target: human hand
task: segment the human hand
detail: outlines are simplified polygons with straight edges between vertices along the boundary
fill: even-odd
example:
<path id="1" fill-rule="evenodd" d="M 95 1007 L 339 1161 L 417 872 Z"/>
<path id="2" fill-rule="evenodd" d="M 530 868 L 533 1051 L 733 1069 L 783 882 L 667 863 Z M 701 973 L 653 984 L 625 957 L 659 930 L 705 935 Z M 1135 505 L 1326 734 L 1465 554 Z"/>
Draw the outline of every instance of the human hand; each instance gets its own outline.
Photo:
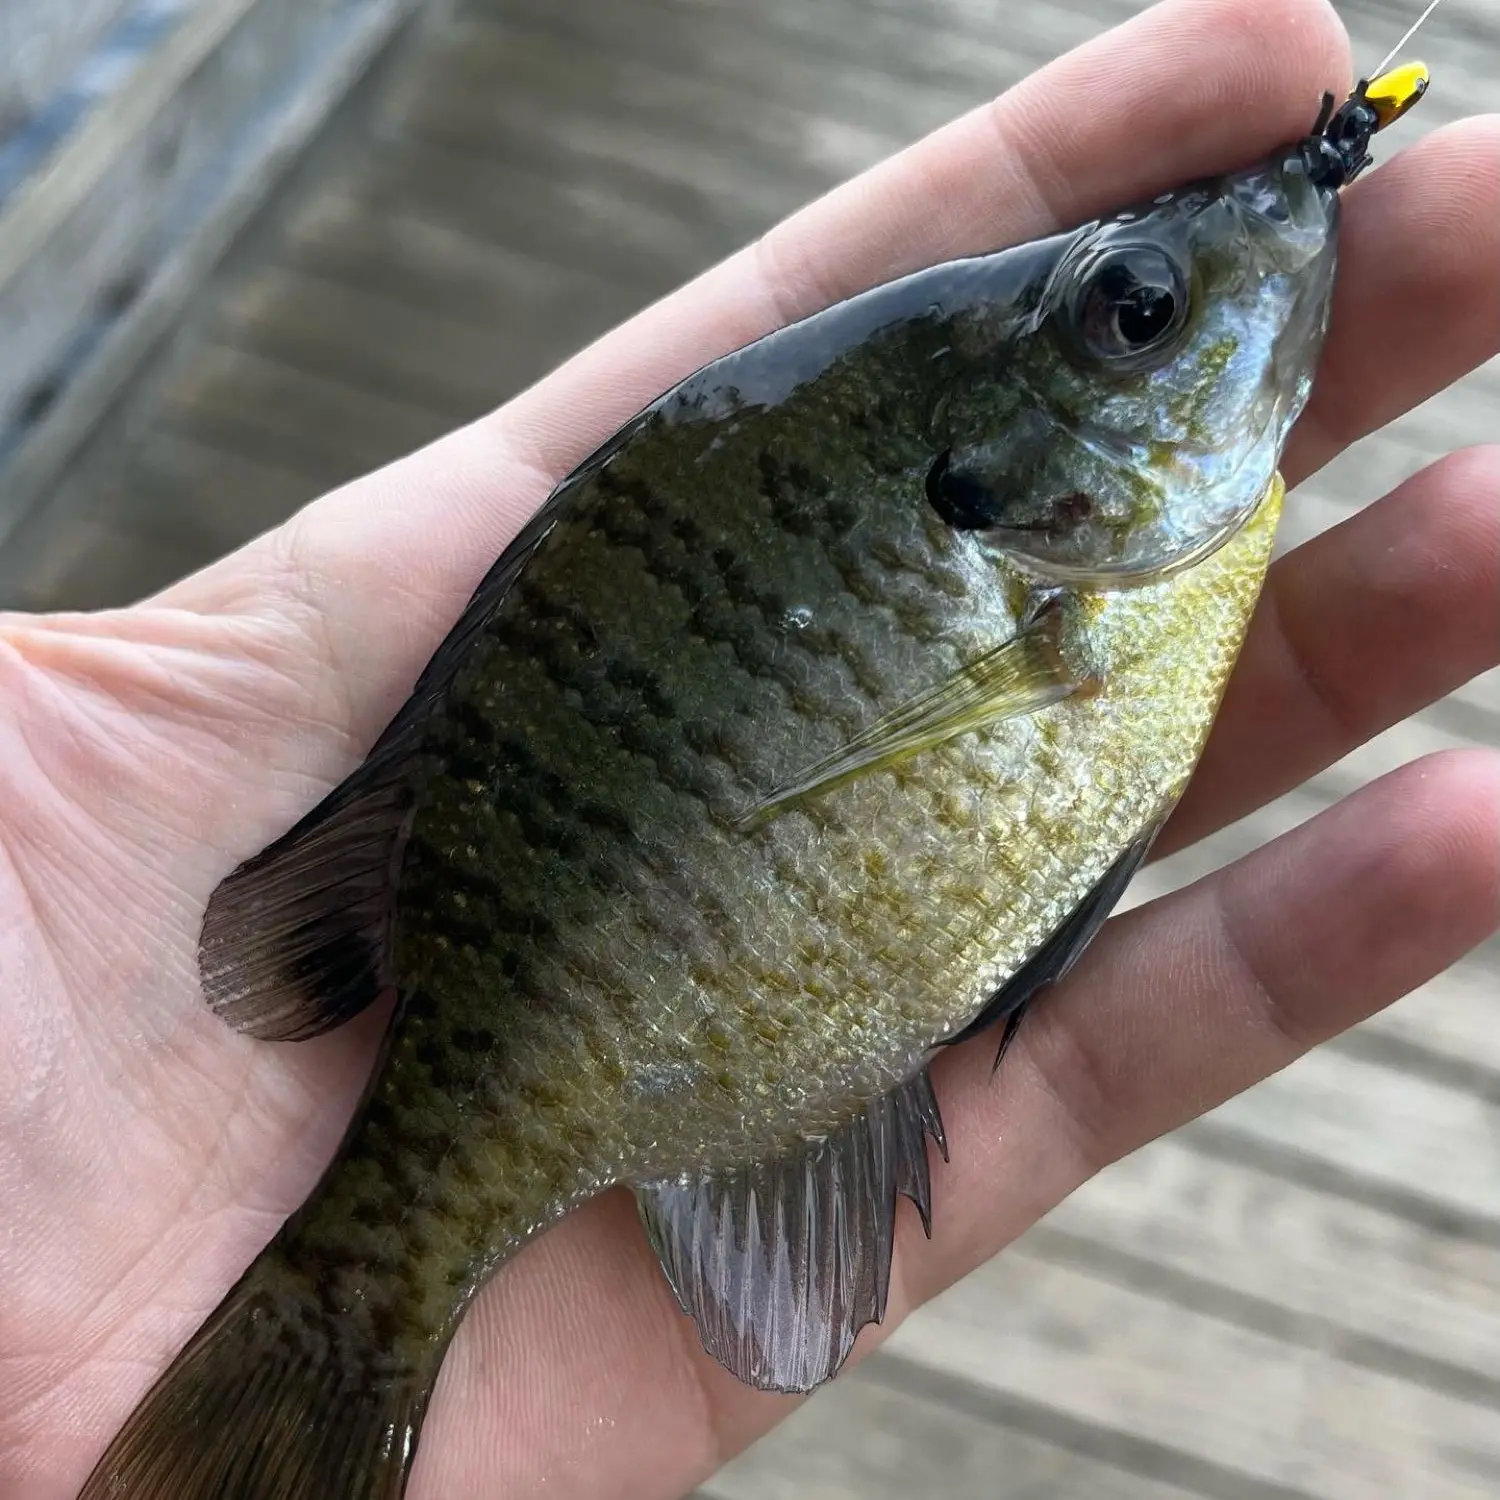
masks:
<path id="1" fill-rule="evenodd" d="M 585 353 L 499 413 L 317 504 L 280 530 L 132 611 L 0 622 L 0 975 L 0 1494 L 19 1500 L 70 1498 L 134 1403 L 313 1183 L 335 1147 L 369 1066 L 382 1015 L 301 1047 L 263 1045 L 232 1034 L 202 1010 L 195 964 L 206 897 L 232 866 L 283 831 L 351 768 L 396 707 L 481 572 L 558 478 L 636 408 L 699 363 L 837 297 L 934 260 L 1027 237 L 1267 150 L 1304 130 L 1320 90 L 1349 76 L 1339 24 L 1312 0 L 1163 5 L 831 196 Z M 1500 757 L 1478 753 L 1433 758 L 1382 781 L 1240 864 L 1112 922 L 1071 977 L 1034 1012 L 996 1081 L 989 1037 L 946 1056 L 935 1071 L 954 1159 L 935 1173 L 935 1239 L 926 1245 L 903 1213 L 887 1326 L 1010 1240 L 1100 1166 L 1252 1083 L 1441 970 L 1500 923 Z M 526 1250 L 479 1300 L 448 1357 L 411 1488 L 412 1500 L 475 1495 L 669 1496 L 682 1491 L 784 1414 L 791 1402 L 743 1388 L 706 1360 L 647 1249 L 628 1199 L 608 1194 Z M 1500 658 L 1500 449 L 1448 458 L 1275 568 L 1199 775 L 1159 848 L 1178 848 L 1261 804 Z M 1316 392 L 1283 465 L 1290 483 L 1493 353 L 1500 341 L 1500 125 L 1473 120 L 1439 133 L 1350 189 L 1334 325 Z M 1150 79 L 1111 111 L 1101 78 Z"/>

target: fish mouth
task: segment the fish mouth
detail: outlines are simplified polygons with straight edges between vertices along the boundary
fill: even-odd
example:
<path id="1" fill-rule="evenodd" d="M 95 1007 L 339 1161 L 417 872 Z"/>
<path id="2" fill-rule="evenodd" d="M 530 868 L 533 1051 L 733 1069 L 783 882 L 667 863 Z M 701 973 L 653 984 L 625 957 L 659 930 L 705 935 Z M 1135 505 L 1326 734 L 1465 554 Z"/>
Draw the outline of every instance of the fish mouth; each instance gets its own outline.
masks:
<path id="1" fill-rule="evenodd" d="M 1117 591 L 1159 583 L 1201 563 L 1230 541 L 1253 517 L 1274 480 L 1281 442 L 1291 419 L 1277 395 L 1278 375 L 1267 378 L 1267 399 L 1257 404 L 1259 419 L 1247 439 L 1233 445 L 1241 455 L 1231 467 L 1223 467 L 1224 452 L 1179 440 L 1153 440 L 1150 458 L 1140 443 L 1106 429 L 1095 429 L 1053 413 L 1054 430 L 1099 462 L 1135 505 L 1143 504 L 1161 516 L 1196 511 L 1204 521 L 1201 536 L 1163 536 L 1158 555 L 1123 556 L 1115 560 L 1071 561 L 1053 552 L 1044 559 L 1027 552 L 1037 541 L 1056 537 L 1056 522 L 1049 518 L 1009 521 L 986 532 L 987 543 L 1050 584 Z M 1093 525 L 1122 539 L 1135 529 L 1130 519 L 1110 521 L 1091 516 L 1081 524 Z"/>
<path id="2" fill-rule="evenodd" d="M 1314 259 L 1330 238 L 1336 226 L 1339 212 L 1338 193 L 1319 186 L 1309 176 L 1305 160 L 1295 151 L 1282 158 L 1265 161 L 1223 179 L 1223 197 L 1240 218 L 1243 229 L 1257 241 L 1275 243 L 1283 254 L 1301 262 Z"/>

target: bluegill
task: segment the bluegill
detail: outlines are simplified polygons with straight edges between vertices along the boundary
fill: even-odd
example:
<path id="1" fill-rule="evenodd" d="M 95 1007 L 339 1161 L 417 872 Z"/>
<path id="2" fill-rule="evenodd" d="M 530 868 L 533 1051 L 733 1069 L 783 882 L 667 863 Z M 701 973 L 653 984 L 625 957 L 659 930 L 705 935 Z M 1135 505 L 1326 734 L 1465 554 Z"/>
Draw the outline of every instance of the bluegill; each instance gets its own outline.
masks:
<path id="1" fill-rule="evenodd" d="M 943 264 L 862 294 L 713 362 L 650 405 L 569 476 L 497 562 L 364 764 L 290 832 L 223 882 L 206 913 L 201 954 L 206 999 L 229 1024 L 267 1040 L 298 1040 L 336 1027 L 392 988 L 400 997 L 375 1079 L 333 1166 L 131 1418 L 85 1488 L 85 1500 L 399 1500 L 443 1353 L 473 1296 L 500 1265 L 573 1206 L 613 1185 L 630 1185 L 670 1283 L 709 1351 L 745 1382 L 807 1391 L 833 1375 L 885 1303 L 898 1198 L 929 1220 L 929 1142 L 946 1149 L 928 1066 L 936 1050 L 992 1026 L 1002 1050 L 1034 998 L 1072 965 L 1126 887 L 1198 760 L 1269 562 L 1282 495 L 1276 463 L 1312 383 L 1334 280 L 1339 186 L 1358 169 L 1380 111 L 1364 100 L 1264 162 L 1029 244 Z"/>

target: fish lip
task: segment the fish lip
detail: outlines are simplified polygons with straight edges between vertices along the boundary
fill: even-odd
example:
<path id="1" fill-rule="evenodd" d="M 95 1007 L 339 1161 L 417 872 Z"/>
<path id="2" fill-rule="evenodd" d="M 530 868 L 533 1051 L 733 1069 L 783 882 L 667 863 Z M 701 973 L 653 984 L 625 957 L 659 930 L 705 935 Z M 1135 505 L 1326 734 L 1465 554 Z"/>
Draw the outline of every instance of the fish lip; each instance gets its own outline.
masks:
<path id="1" fill-rule="evenodd" d="M 1240 211 L 1268 223 L 1280 234 L 1304 237 L 1311 233 L 1328 233 L 1338 213 L 1338 193 L 1325 192 L 1308 172 L 1307 164 L 1297 146 L 1276 153 L 1223 178 L 1220 194 Z M 1253 194 L 1258 180 L 1272 187 L 1279 213 L 1266 213 L 1260 205 L 1267 201 L 1265 193 Z M 1306 209 L 1315 203 L 1320 222 L 1312 223 Z"/>
<path id="2" fill-rule="evenodd" d="M 1003 547 L 1006 533 L 1025 537 L 1037 528 L 1009 528 L 991 533 L 988 539 L 1011 566 L 1044 587 L 1081 589 L 1120 593 L 1164 582 L 1203 562 L 1216 553 L 1244 528 L 1259 509 L 1275 480 L 1276 468 L 1274 464 L 1269 478 L 1254 491 L 1251 499 L 1193 548 L 1152 567 L 1101 564 L 1079 565 L 1055 561 L 1041 562 L 1028 555 L 1012 553 Z"/>
<path id="3" fill-rule="evenodd" d="M 1273 157 L 1225 178 L 1222 198 L 1239 220 L 1250 261 L 1263 265 L 1268 256 L 1283 269 L 1293 273 L 1319 258 L 1335 235 L 1339 216 L 1339 198 L 1318 187 L 1308 176 L 1304 165 L 1295 151 Z M 1256 192 L 1258 184 L 1270 184 L 1273 193 Z"/>
<path id="4" fill-rule="evenodd" d="M 1264 488 L 1243 515 L 1226 524 L 1197 547 L 1150 569 L 1113 568 L 1103 565 L 1087 566 L 1053 562 L 1040 563 L 1028 556 L 1006 555 L 1008 564 L 1046 588 L 1068 588 L 1102 592 L 1121 593 L 1158 584 L 1202 562 L 1219 550 L 1245 525 L 1266 492 Z"/>
<path id="5" fill-rule="evenodd" d="M 1216 489 L 1237 488 L 1258 455 L 1270 453 L 1272 459 L 1263 479 L 1249 487 L 1249 497 L 1202 540 L 1187 551 L 1152 566 L 1124 563 L 1073 564 L 1059 560 L 1040 560 L 1024 552 L 1014 552 L 1005 546 L 1008 538 L 1024 543 L 1048 530 L 1044 523 L 1028 523 L 992 528 L 984 533 L 986 542 L 1009 563 L 1047 586 L 1094 588 L 1103 591 L 1123 591 L 1162 582 L 1206 560 L 1233 538 L 1252 519 L 1275 479 L 1280 453 L 1277 403 L 1272 403 L 1254 436 L 1244 445 L 1244 457 L 1232 470 L 1214 483 Z M 1171 487 L 1158 473 L 1142 470 L 1134 461 L 1120 460 L 1137 480 L 1150 486 L 1164 506 L 1171 501 Z M 1169 446 L 1199 459 L 1213 457 L 1215 451 L 1175 441 Z"/>

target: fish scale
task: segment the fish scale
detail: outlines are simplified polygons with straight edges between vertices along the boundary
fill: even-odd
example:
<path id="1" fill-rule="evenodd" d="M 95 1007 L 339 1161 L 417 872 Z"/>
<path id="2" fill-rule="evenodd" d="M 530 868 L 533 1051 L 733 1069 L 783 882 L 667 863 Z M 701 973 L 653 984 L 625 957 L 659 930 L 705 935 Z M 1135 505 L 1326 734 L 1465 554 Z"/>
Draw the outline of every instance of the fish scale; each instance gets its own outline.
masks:
<path id="1" fill-rule="evenodd" d="M 759 849 L 717 835 L 714 858 L 729 872 L 712 885 L 769 892 L 765 899 L 741 903 L 748 910 L 709 953 L 713 975 L 728 976 L 735 1003 L 716 1007 L 732 1041 L 722 1071 L 755 1073 L 766 1044 L 752 1025 L 735 1026 L 748 1015 L 796 1011 L 804 982 L 816 982 L 834 1001 L 821 1007 L 810 1036 L 806 1016 L 782 1029 L 800 1048 L 773 1061 L 800 1088 L 815 1089 L 819 1071 L 831 1079 L 865 1059 L 850 1055 L 868 1045 L 869 1021 L 842 1009 L 838 997 L 858 971 L 866 993 L 886 992 L 926 1035 L 901 1040 L 894 1067 L 906 1072 L 948 1017 L 975 1009 L 983 994 L 965 996 L 987 980 L 989 970 L 1007 971 L 1075 898 L 1072 888 L 1057 891 L 1048 867 L 1084 840 L 1096 847 L 1091 859 L 1077 866 L 1073 882 L 1085 890 L 1120 849 L 1141 818 L 1141 806 L 1075 794 L 1061 813 L 1044 813 L 1032 798 L 1019 826 L 1004 819 L 985 831 L 976 816 L 947 819 L 946 833 L 969 841 L 961 850 L 941 841 L 921 870 L 923 889 L 915 893 L 903 883 L 902 806 L 886 785 L 873 781 L 838 794 L 850 802 L 834 832 L 824 831 L 815 850 L 806 829 L 789 821 L 773 832 L 785 867 L 802 874 L 800 888 L 784 879 L 765 883 Z M 1206 721 L 1205 704 L 1183 693 L 1179 674 L 1203 700 L 1216 698 L 1222 679 L 1189 652 L 1180 668 L 1166 676 L 1158 659 L 1120 660 L 1112 693 L 1048 711 L 1060 719 L 1053 752 L 1074 764 L 1097 764 L 1115 750 L 1112 736 L 1128 738 L 1138 759 L 1155 761 L 1148 779 L 1134 766 L 1139 802 L 1149 811 L 1170 801 L 1194 760 Z M 670 970 L 681 945 L 662 924 L 658 885 L 647 883 L 642 890 L 599 888 L 590 895 L 614 914 L 545 933 L 538 940 L 543 947 L 572 936 L 593 947 L 600 930 L 629 929 L 644 941 L 639 950 L 620 943 L 594 971 L 612 972 L 618 1000 L 645 1008 L 679 1036 L 691 1036 L 701 987 L 691 984 L 672 990 L 630 982 L 630 969 Z M 559 709 L 549 730 L 538 720 L 531 753 L 557 756 L 546 768 L 560 781 L 573 783 L 610 773 L 577 749 L 591 731 L 585 709 Z M 1024 784 L 1031 767 L 1012 763 L 1005 727 L 982 741 L 945 752 L 953 785 Z M 654 1175 L 698 1162 L 707 1154 L 703 1137 L 719 1128 L 695 1094 L 683 1107 L 693 1121 L 673 1160 L 649 1162 L 642 1169 Z M 796 948 L 764 935 L 789 925 L 823 933 L 830 945 L 822 960 L 799 972 L 780 957 Z M 658 783 L 663 767 L 653 761 L 648 772 L 631 756 L 628 775 L 611 786 L 621 816 L 640 822 L 639 808 L 649 804 L 642 777 Z M 1009 878 L 1003 859 L 998 882 L 991 872 L 992 848 L 1009 852 L 1011 868 L 1037 862 L 1033 849 L 1045 850 L 1043 891 Z M 1263 541 L 1264 524 L 1249 529 L 1207 566 L 1214 576 L 1239 563 L 1239 552 Z M 1224 655 L 1212 614 L 1195 612 L 1192 624 L 1209 662 Z M 1145 589 L 1133 598 L 1107 604 L 1104 613 L 1127 611 L 1148 618 L 1166 603 Z M 959 927 L 966 941 L 954 941 L 943 921 L 931 922 L 928 909 L 949 913 L 967 906 L 981 919 Z M 426 959 L 416 963 L 428 988 L 445 992 L 463 982 Z M 505 840 L 476 856 L 476 864 L 504 871 L 519 854 Z M 485 667 L 528 693 L 523 663 L 501 658 Z M 426 855 L 437 846 L 421 840 L 426 818 L 449 816 L 441 799 L 432 813 L 418 809 L 411 848 Z M 494 1001 L 484 996 L 493 1031 L 502 1037 L 530 1036 L 494 1012 Z M 701 817 L 686 814 L 671 824 L 674 838 L 708 830 Z M 650 1134 L 661 1151 L 664 1102 L 658 1093 L 652 1103 Z M 611 1108 L 607 1090 L 587 1094 L 586 1110 L 594 1120 Z M 691 785 L 665 783 L 675 805 L 700 803 Z M 1244 598 L 1212 592 L 1236 623 L 1243 618 Z M 935 838 L 933 821 L 917 806 L 914 835 L 919 841 Z M 831 914 L 819 922 L 804 909 L 808 893 L 817 891 Z M 430 921 L 420 903 L 420 876 L 407 908 L 415 925 Z M 936 758 L 923 784 L 930 796 L 943 792 Z M 743 1100 L 728 1099 L 740 1130 L 749 1134 Z M 1115 834 L 1095 815 L 1102 800 L 1122 831 Z M 749 1151 L 779 1147 L 779 1132 L 768 1131 Z M 491 784 L 485 794 L 503 807 L 509 799 L 503 785 Z M 629 1142 L 634 1128 L 623 1119 L 607 1132 Z M 463 800 L 454 823 L 469 827 L 474 810 Z M 446 868 L 431 875 L 432 887 L 443 891 L 450 883 Z M 983 944 L 990 962 L 976 969 L 972 949 Z M 640 1065 L 628 1055 L 615 1059 L 626 1076 Z M 594 599 L 594 619 L 609 618 L 608 601 Z M 1262 554 L 1257 544 L 1247 561 L 1254 579 Z M 871 874 L 867 852 L 879 853 L 881 874 Z M 934 859 L 948 867 L 941 880 L 930 880 Z M 628 611 L 636 596 L 622 588 L 619 608 Z M 859 1039 L 854 1049 L 836 1045 L 846 1031 Z M 1162 716 L 1163 699 L 1183 703 L 1177 712 Z M 864 878 L 819 873 L 845 872 L 858 864 Z M 524 619 L 524 596 L 517 595 L 516 619 Z M 569 691 L 565 682 L 552 685 L 562 701 Z M 847 855 L 830 837 L 859 851 Z M 629 638 L 622 621 L 616 638 Z M 1096 744 L 1103 723 L 1106 743 Z"/>
<path id="2" fill-rule="evenodd" d="M 1281 513 L 1278 455 L 1309 390 L 1327 320 L 1342 186 L 1408 86 L 1382 79 L 1265 161 L 1030 244 L 933 267 L 848 300 L 713 362 L 649 406 L 565 479 L 494 566 L 357 773 L 216 891 L 203 926 L 202 966 L 208 1003 L 230 1023 L 262 1038 L 302 1038 L 339 1024 L 392 988 L 400 995 L 370 1091 L 327 1173 L 128 1423 L 83 1493 L 90 1500 L 399 1500 L 443 1353 L 475 1293 L 524 1243 L 605 1187 L 630 1186 L 668 1282 L 710 1353 L 743 1380 L 773 1390 L 806 1391 L 837 1373 L 862 1326 L 884 1314 L 900 1195 L 931 1225 L 929 1140 L 948 1150 L 927 1067 L 940 1047 L 994 1025 L 1002 1053 L 1030 1005 L 1071 967 L 1114 906 L 1193 772 L 1253 611 Z"/>

